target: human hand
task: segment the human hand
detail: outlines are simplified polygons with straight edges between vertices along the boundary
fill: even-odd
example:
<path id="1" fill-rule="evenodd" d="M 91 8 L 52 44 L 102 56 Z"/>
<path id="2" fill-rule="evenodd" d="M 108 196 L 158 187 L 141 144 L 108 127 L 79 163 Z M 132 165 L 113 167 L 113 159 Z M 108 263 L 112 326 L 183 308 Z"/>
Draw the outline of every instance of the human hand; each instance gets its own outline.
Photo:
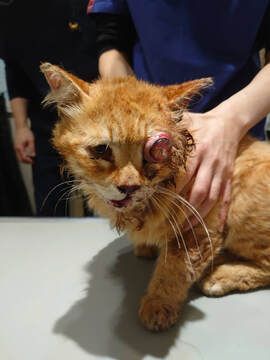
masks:
<path id="1" fill-rule="evenodd" d="M 229 205 L 231 189 L 231 182 L 233 171 L 234 161 L 236 156 L 239 143 L 242 135 L 240 130 L 236 125 L 236 119 L 230 118 L 227 113 L 213 110 L 203 114 L 195 113 L 185 113 L 183 119 L 186 123 L 188 129 L 193 136 L 195 141 L 196 147 L 187 164 L 187 176 L 185 189 L 188 189 L 187 194 L 187 200 L 192 204 L 204 219 L 219 199 L 221 199 L 220 224 L 220 229 L 223 228 L 226 218 Z M 184 228 L 187 229 L 199 222 L 193 215 L 191 215 Z"/>
<path id="2" fill-rule="evenodd" d="M 34 137 L 33 133 L 28 126 L 24 126 L 16 129 L 14 144 L 15 150 L 19 161 L 25 163 L 32 164 L 33 162 L 33 157 L 35 157 L 35 148 Z"/>

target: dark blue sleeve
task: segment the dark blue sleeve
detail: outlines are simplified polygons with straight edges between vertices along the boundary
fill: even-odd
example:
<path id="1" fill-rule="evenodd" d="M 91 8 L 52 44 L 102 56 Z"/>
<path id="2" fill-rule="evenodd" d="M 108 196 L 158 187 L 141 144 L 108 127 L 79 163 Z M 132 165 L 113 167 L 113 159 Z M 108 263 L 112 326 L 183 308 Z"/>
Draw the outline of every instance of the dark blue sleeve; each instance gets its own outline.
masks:
<path id="1" fill-rule="evenodd" d="M 261 48 L 265 48 L 268 52 L 270 49 L 270 4 L 269 4 L 263 18 L 260 28 L 258 32 L 256 41 L 257 43 L 257 47 L 260 51 Z"/>
<path id="2" fill-rule="evenodd" d="M 89 0 L 87 8 L 87 13 L 106 13 L 119 14 L 126 13 L 128 10 L 126 0 Z"/>
<path id="3" fill-rule="evenodd" d="M 270 8 L 269 6 L 265 17 L 265 46 L 268 51 L 270 50 Z"/>

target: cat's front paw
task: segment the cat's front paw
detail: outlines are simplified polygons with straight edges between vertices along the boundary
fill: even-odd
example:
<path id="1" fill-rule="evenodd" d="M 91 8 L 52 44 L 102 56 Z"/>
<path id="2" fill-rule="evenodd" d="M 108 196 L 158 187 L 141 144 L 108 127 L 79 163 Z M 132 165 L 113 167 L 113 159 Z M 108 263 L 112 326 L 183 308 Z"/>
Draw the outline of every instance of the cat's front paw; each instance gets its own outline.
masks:
<path id="1" fill-rule="evenodd" d="M 155 331 L 160 331 L 165 330 L 169 328 L 176 323 L 179 315 L 179 306 L 170 302 L 169 300 L 161 297 L 156 297 L 152 295 L 145 295 L 142 299 L 139 311 L 139 315 L 140 319 L 145 327 L 150 330 Z"/>

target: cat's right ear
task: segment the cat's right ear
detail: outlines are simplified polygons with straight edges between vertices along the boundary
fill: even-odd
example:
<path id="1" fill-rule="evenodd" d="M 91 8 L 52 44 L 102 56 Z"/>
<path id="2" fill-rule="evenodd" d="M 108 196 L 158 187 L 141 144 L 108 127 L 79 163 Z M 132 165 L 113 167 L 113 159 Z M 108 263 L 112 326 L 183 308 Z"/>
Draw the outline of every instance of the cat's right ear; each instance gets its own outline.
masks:
<path id="1" fill-rule="evenodd" d="M 45 98 L 43 103 L 46 105 L 55 104 L 60 112 L 66 113 L 69 108 L 82 102 L 84 98 L 88 98 L 89 92 L 89 84 L 69 73 L 57 66 L 49 63 L 43 63 L 40 68 L 46 79 L 50 87 L 51 91 Z"/>
<path id="2" fill-rule="evenodd" d="M 168 105 L 171 110 L 176 111 L 182 111 L 186 110 L 189 103 L 192 98 L 200 93 L 204 89 L 214 84 L 212 78 L 203 78 L 201 79 L 193 80 L 179 84 L 175 85 L 169 85 L 162 88 L 163 93 L 166 97 L 168 101 Z"/>

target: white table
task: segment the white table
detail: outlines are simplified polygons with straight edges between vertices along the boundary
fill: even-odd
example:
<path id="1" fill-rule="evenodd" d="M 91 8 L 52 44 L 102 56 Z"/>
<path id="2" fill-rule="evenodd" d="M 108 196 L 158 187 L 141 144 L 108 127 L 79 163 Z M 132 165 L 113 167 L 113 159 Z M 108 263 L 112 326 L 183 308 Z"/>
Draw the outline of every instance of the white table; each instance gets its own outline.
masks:
<path id="1" fill-rule="evenodd" d="M 1 219 L 0 227 L 0 360 L 73 360 L 106 359 L 135 360 L 145 359 L 210 360 L 270 360 L 270 290 L 266 289 L 246 294 L 237 294 L 215 299 L 203 297 L 195 293 L 192 300 L 186 306 L 180 323 L 169 331 L 158 334 L 149 333 L 141 327 L 137 317 L 137 304 L 144 290 L 153 267 L 153 262 L 134 258 L 129 242 L 123 237 L 119 238 L 117 234 L 109 229 L 107 222 L 101 219 L 64 220 L 18 219 Z"/>

